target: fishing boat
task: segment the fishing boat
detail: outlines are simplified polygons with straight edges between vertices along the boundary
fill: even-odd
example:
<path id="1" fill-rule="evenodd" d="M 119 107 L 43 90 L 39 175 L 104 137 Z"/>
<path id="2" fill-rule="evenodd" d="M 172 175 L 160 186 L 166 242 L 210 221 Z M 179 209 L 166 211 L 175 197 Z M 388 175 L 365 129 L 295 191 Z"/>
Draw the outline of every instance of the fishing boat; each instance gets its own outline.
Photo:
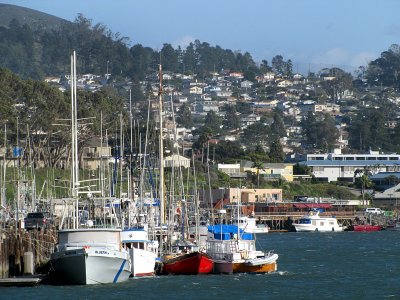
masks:
<path id="1" fill-rule="evenodd" d="M 157 254 L 158 246 L 158 242 L 149 240 L 147 231 L 143 228 L 130 228 L 122 231 L 121 235 L 122 237 L 122 244 L 124 248 L 126 248 L 129 253 L 131 261 L 131 271 L 132 277 L 136 277 L 153 276 L 155 272 L 155 266 Z"/>
<path id="2" fill-rule="evenodd" d="M 213 258 L 214 264 L 213 273 L 225 273 L 229 274 L 234 273 L 267 273 L 277 271 L 277 266 L 278 254 L 273 253 L 272 251 L 264 252 L 256 249 L 255 240 L 253 234 L 246 233 L 236 225 L 229 225 L 222 224 L 218 225 L 209 226 L 207 243 L 206 248 L 207 253 Z"/>
<path id="3" fill-rule="evenodd" d="M 340 225 L 335 217 L 325 217 L 319 216 L 319 210 L 312 210 L 308 214 L 303 216 L 298 222 L 293 224 L 294 228 L 295 228 L 296 232 L 340 232 L 344 230 L 344 226 Z"/>
<path id="4" fill-rule="evenodd" d="M 181 242 L 173 247 L 173 254 L 166 256 L 163 261 L 163 274 L 185 275 L 189 275 L 208 274 L 212 272 L 214 263 L 211 257 L 206 252 L 199 251 L 199 247 L 193 244 L 186 242 Z"/>
<path id="5" fill-rule="evenodd" d="M 101 284 L 122 282 L 127 280 L 131 273 L 131 268 L 129 254 L 121 245 L 121 230 L 117 229 L 99 229 L 88 228 L 84 229 L 72 229 L 60 230 L 58 233 L 58 244 L 55 252 L 51 254 L 51 266 L 53 270 L 53 275 L 59 280 L 66 283 L 83 285 L 94 284 Z"/>
<path id="6" fill-rule="evenodd" d="M 131 265 L 128 252 L 122 247 L 121 238 L 121 229 L 114 228 L 79 228 L 83 225 L 79 223 L 80 209 L 80 195 L 86 193 L 88 197 L 93 197 L 93 192 L 89 186 L 85 185 L 85 181 L 79 181 L 78 130 L 76 86 L 76 54 L 75 50 L 71 56 L 71 144 L 71 150 L 72 170 L 71 175 L 72 202 L 70 206 L 74 207 L 74 213 L 71 221 L 73 229 L 63 229 L 64 221 L 64 214 L 61 221 L 58 233 L 58 244 L 54 253 L 52 253 L 50 262 L 53 271 L 53 275 L 61 281 L 66 283 L 87 285 L 90 284 L 101 284 L 121 282 L 127 280 L 131 273 Z"/>

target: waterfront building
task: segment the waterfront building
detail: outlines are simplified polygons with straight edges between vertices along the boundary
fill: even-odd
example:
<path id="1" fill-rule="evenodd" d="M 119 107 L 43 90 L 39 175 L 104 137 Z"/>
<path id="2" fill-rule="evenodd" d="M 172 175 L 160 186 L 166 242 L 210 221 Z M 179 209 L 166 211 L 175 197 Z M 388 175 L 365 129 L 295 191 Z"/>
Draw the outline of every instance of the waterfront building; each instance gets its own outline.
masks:
<path id="1" fill-rule="evenodd" d="M 263 179 L 268 180 L 276 180 L 283 179 L 289 182 L 293 182 L 293 164 L 285 163 L 264 163 L 260 169 L 258 170 L 254 167 L 254 163 L 250 161 L 240 161 L 240 163 L 232 164 L 218 164 L 218 170 L 227 174 L 232 178 L 246 178 L 248 172 L 255 174 L 259 174 Z"/>
<path id="2" fill-rule="evenodd" d="M 363 154 L 342 154 L 340 149 L 336 149 L 333 153 L 317 154 L 308 154 L 306 161 L 300 162 L 300 164 L 310 167 L 312 175 L 316 178 L 322 181 L 334 182 L 337 181 L 345 181 L 354 182 L 356 170 L 368 170 L 372 175 L 381 172 L 387 172 L 398 171 L 400 168 L 400 154 L 384 154 L 377 151 L 369 151 L 369 153 Z"/>

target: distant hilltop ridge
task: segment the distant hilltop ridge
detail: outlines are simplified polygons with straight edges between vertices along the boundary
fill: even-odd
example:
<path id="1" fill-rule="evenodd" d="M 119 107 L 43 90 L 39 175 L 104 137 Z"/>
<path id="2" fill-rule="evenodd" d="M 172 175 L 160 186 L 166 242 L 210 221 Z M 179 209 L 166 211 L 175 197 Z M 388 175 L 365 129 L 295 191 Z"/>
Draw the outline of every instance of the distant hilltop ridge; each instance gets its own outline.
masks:
<path id="1" fill-rule="evenodd" d="M 49 30 L 58 28 L 64 24 L 72 23 L 64 19 L 45 13 L 35 10 L 15 5 L 5 4 L 0 3 L 0 26 L 7 27 L 11 20 L 15 19 L 22 25 L 26 24 L 33 28 L 42 27 L 40 28 Z"/>

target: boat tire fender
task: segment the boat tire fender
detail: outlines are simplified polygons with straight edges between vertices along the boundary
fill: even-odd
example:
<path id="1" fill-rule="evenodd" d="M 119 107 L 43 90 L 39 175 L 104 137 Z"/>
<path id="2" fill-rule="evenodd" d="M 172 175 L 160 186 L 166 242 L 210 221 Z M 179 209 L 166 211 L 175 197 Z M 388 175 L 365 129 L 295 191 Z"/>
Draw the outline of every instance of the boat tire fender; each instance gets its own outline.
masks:
<path id="1" fill-rule="evenodd" d="M 315 232 L 318 232 L 318 228 L 317 229 L 316 227 Z"/>

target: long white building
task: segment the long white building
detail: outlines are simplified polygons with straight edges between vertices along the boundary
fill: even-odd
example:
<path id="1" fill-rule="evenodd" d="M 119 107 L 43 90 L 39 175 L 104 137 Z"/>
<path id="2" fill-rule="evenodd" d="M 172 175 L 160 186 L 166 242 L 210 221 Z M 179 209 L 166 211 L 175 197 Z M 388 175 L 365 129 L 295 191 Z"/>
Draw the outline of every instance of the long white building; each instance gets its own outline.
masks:
<path id="1" fill-rule="evenodd" d="M 301 165 L 305 165 L 311 168 L 312 175 L 313 175 L 318 179 L 329 182 L 342 180 L 343 181 L 354 181 L 355 171 L 358 169 L 362 170 L 366 168 L 370 171 L 372 175 L 381 172 L 392 172 L 400 170 L 400 154 L 385 154 L 375 151 L 371 151 L 366 154 L 341 154 L 340 150 L 335 150 L 335 153 L 319 154 L 311 154 L 307 155 L 307 160 L 300 163 Z"/>

